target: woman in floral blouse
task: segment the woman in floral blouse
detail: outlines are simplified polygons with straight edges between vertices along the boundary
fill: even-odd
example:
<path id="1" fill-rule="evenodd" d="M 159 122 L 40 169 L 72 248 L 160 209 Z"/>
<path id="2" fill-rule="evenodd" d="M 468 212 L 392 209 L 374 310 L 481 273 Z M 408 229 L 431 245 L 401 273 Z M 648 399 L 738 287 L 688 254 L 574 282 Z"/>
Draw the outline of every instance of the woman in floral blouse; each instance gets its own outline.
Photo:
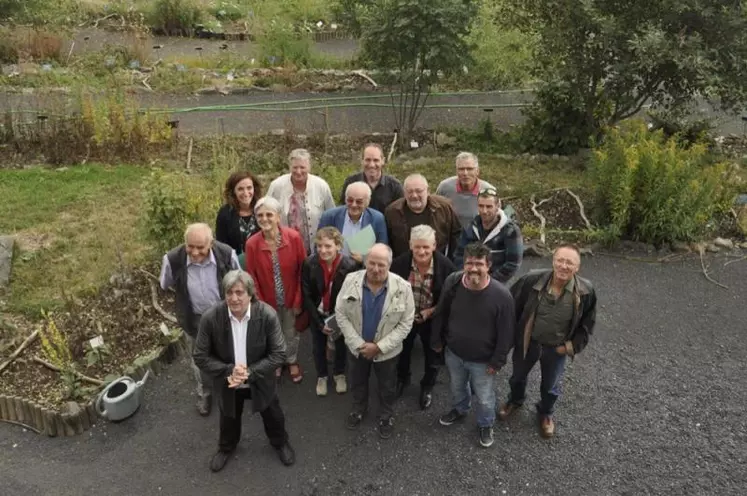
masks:
<path id="1" fill-rule="evenodd" d="M 280 226 L 281 207 L 278 201 L 270 197 L 264 197 L 258 201 L 255 207 L 255 214 L 261 231 L 247 240 L 245 250 L 247 265 L 247 272 L 254 278 L 258 299 L 267 303 L 276 310 L 286 341 L 286 363 L 291 377 L 294 383 L 300 383 L 303 378 L 302 371 L 297 361 L 300 335 L 297 329 L 296 320 L 302 313 L 301 269 L 305 258 L 305 250 L 299 233 L 293 229 Z M 278 368 L 278 377 L 282 373 Z"/>

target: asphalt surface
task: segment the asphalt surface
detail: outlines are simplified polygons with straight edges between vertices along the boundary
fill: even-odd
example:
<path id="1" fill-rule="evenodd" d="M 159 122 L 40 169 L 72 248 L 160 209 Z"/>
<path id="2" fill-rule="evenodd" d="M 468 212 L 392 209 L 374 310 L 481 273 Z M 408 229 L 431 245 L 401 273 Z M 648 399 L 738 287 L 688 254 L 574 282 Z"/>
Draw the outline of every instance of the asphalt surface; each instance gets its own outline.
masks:
<path id="1" fill-rule="evenodd" d="M 298 461 L 294 467 L 283 467 L 266 441 L 259 417 L 244 416 L 244 437 L 237 452 L 223 471 L 213 475 L 207 466 L 217 444 L 217 415 L 204 419 L 195 414 L 190 373 L 185 362 L 175 364 L 146 385 L 143 407 L 134 417 L 120 424 L 101 422 L 90 431 L 76 438 L 47 438 L 0 423 L 0 495 L 158 494 L 186 496 L 207 494 L 358 495 L 444 495 L 448 494 L 503 495 L 731 495 L 743 494 L 747 483 L 747 389 L 744 384 L 747 260 L 725 266 L 726 256 L 711 259 L 710 274 L 731 289 L 722 289 L 704 279 L 697 259 L 662 266 L 598 256 L 584 259 L 582 273 L 594 281 L 599 296 L 598 321 L 590 346 L 567 367 L 564 393 L 556 413 L 557 435 L 552 441 L 539 438 L 532 408 L 525 408 L 507 424 L 497 425 L 495 446 L 487 450 L 478 446 L 473 416 L 464 424 L 446 428 L 437 424 L 438 415 L 449 409 L 447 375 L 442 370 L 431 411 L 423 413 L 417 409 L 417 387 L 412 387 L 397 407 L 395 436 L 386 442 L 379 439 L 371 416 L 357 432 L 346 431 L 343 423 L 351 401 L 350 395 L 316 398 L 312 371 L 300 386 L 284 383 L 279 394 Z M 309 335 L 303 338 L 301 355 L 306 371 L 312 370 Z M 530 379 L 528 405 L 539 399 L 536 369 Z M 500 398 L 506 394 L 508 370 L 502 370 L 498 384 Z M 422 370 L 422 352 L 416 347 L 414 371 Z M 548 263 L 530 258 L 522 270 Z"/>

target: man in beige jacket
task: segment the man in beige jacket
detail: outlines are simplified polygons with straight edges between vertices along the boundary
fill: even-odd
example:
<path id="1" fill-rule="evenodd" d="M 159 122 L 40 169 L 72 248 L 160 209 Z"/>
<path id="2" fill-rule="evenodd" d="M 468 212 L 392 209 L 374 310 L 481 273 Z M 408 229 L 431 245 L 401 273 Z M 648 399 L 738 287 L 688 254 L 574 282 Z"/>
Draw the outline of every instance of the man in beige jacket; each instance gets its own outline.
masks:
<path id="1" fill-rule="evenodd" d="M 376 244 L 370 250 L 365 261 L 365 269 L 349 274 L 345 280 L 336 300 L 336 320 L 351 355 L 349 359 L 353 408 L 345 423 L 350 430 L 360 426 L 368 406 L 370 372 L 373 367 L 378 382 L 380 410 L 379 415 L 379 435 L 386 440 L 393 434 L 393 406 L 396 399 L 397 363 L 395 359 L 402 351 L 402 343 L 412 327 L 415 306 L 411 287 L 407 281 L 389 271 L 392 261 L 392 250 L 386 244 Z"/>

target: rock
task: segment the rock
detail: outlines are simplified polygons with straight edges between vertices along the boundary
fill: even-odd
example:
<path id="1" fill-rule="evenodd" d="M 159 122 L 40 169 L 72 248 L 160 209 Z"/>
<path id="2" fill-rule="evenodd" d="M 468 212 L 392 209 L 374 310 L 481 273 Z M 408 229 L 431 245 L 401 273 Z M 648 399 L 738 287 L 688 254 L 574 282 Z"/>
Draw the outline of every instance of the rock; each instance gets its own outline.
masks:
<path id="1" fill-rule="evenodd" d="M 283 84 L 275 83 L 270 86 L 270 90 L 273 92 L 283 93 L 288 91 L 288 87 L 287 86 Z"/>
<path id="2" fill-rule="evenodd" d="M 712 241 L 714 245 L 718 247 L 728 249 L 730 250 L 734 248 L 734 244 L 732 240 L 719 237 Z"/>
<path id="3" fill-rule="evenodd" d="M 708 244 L 705 249 L 708 252 L 713 253 L 717 253 L 720 251 L 719 247 L 714 244 Z"/>
<path id="4" fill-rule="evenodd" d="M 624 251 L 641 252 L 652 253 L 656 251 L 655 247 L 652 245 L 636 241 L 624 240 L 619 243 L 619 248 Z"/>
<path id="5" fill-rule="evenodd" d="M 274 136 L 284 136 L 285 134 L 285 129 L 274 129 L 272 130 L 271 130 L 270 134 Z"/>
<path id="6" fill-rule="evenodd" d="M 535 244 L 524 245 L 524 257 L 545 257 L 549 255 L 548 251 L 540 247 Z"/>
<path id="7" fill-rule="evenodd" d="M 458 140 L 454 137 L 450 136 L 443 132 L 439 132 L 436 136 L 436 143 L 439 147 L 443 147 L 454 146 Z"/>
<path id="8" fill-rule="evenodd" d="M 219 90 L 215 87 L 205 87 L 207 88 L 202 88 L 195 91 L 195 94 L 198 95 L 202 96 L 209 95 L 215 95 L 219 94 Z"/>
<path id="9" fill-rule="evenodd" d="M 582 256 L 595 256 L 591 247 L 581 247 L 579 250 L 579 251 Z"/>
<path id="10" fill-rule="evenodd" d="M 10 279 L 13 255 L 15 243 L 15 238 L 10 236 L 0 236 L 0 288 L 6 287 L 9 283 Z"/>
<path id="11" fill-rule="evenodd" d="M 747 249 L 747 242 L 743 242 L 740 246 L 742 247 L 740 248 Z"/>
<path id="12" fill-rule="evenodd" d="M 684 253 L 692 251 L 690 246 L 688 243 L 684 242 L 675 242 L 671 244 L 671 250 L 678 253 Z"/>
<path id="13" fill-rule="evenodd" d="M 66 403 L 65 408 L 68 414 L 72 416 L 78 415 L 81 411 L 80 405 L 76 402 L 72 401 L 70 401 Z"/>

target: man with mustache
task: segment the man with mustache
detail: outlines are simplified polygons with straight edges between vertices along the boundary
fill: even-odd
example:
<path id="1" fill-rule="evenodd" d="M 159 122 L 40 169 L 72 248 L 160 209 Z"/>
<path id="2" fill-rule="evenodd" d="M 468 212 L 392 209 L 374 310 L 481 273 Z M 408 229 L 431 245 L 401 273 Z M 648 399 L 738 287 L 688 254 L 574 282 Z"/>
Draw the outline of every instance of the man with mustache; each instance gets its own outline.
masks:
<path id="1" fill-rule="evenodd" d="M 561 386 L 567 356 L 573 357 L 585 348 L 593 331 L 596 314 L 596 295 L 591 282 L 577 275 L 580 265 L 580 251 L 576 246 L 566 244 L 556 248 L 553 255 L 553 268 L 529 272 L 514 283 L 511 290 L 515 302 L 516 338 L 513 356 L 513 372 L 509 382 L 511 390 L 508 400 L 499 410 L 499 418 L 504 421 L 521 407 L 525 399 L 527 376 L 538 360 L 541 368 L 540 402 L 536 406 L 539 416 L 540 434 L 547 439 L 554 435 L 555 427 L 553 419 L 554 406 L 561 393 Z"/>
<path id="2" fill-rule="evenodd" d="M 514 338 L 514 306 L 512 296 L 506 287 L 490 276 L 491 257 L 489 248 L 480 242 L 465 246 L 464 255 L 464 271 L 456 272 L 447 278 L 435 313 L 431 337 L 431 345 L 435 352 L 440 352 L 445 348 L 445 360 L 450 377 L 452 401 L 453 408 L 439 419 L 440 425 L 449 426 L 464 419 L 469 411 L 472 397 L 476 399 L 476 410 L 479 444 L 484 447 L 489 447 L 494 443 L 493 432 L 496 399 L 494 385 L 496 372 L 504 366 Z"/>

